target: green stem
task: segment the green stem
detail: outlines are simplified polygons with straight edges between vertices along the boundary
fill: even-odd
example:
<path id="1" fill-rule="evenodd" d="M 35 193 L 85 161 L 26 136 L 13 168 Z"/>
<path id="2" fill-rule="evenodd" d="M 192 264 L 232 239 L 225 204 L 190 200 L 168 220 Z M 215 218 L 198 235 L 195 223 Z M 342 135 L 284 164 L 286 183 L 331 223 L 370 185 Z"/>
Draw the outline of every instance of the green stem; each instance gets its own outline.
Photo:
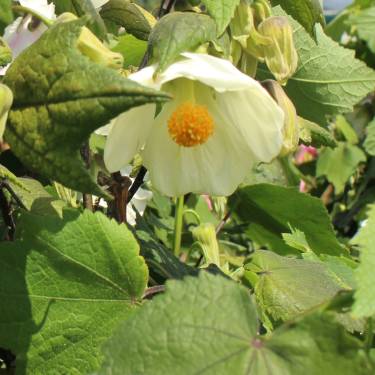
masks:
<path id="1" fill-rule="evenodd" d="M 174 253 L 176 257 L 179 257 L 180 253 L 181 244 L 182 228 L 183 220 L 184 196 L 181 196 L 177 198 L 175 213 L 175 217 L 174 238 Z"/>
<path id="2" fill-rule="evenodd" d="M 16 12 L 23 13 L 27 13 L 38 19 L 43 22 L 46 26 L 50 27 L 54 22 L 44 17 L 38 13 L 29 8 L 20 5 L 16 5 L 11 8 Z"/>

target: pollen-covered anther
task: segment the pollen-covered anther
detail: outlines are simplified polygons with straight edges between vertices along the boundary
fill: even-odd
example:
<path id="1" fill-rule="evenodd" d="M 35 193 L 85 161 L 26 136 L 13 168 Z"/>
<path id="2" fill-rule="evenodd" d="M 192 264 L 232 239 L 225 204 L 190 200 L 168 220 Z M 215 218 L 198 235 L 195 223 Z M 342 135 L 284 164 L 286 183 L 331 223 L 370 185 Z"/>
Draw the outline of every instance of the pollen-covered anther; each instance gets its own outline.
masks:
<path id="1" fill-rule="evenodd" d="M 214 131 L 214 122 L 212 117 L 205 106 L 193 104 L 189 102 L 184 102 L 183 104 L 179 105 L 168 120 L 168 130 L 171 137 L 178 145 L 186 147 L 191 147 L 204 144 L 213 133 Z"/>

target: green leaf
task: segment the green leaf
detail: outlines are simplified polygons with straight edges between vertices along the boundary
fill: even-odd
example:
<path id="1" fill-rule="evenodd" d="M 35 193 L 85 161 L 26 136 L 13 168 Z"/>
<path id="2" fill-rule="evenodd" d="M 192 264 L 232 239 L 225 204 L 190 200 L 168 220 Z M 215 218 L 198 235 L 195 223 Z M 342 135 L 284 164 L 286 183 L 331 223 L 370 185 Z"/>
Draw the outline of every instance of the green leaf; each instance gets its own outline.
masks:
<path id="1" fill-rule="evenodd" d="M 334 279 L 324 264 L 301 259 L 294 259 L 280 256 L 270 251 L 256 251 L 251 258 L 251 262 L 245 265 L 245 275 L 253 285 L 257 301 L 265 314 L 273 321 L 285 321 L 293 318 L 298 315 L 303 313 L 328 301 L 336 295 L 342 288 Z M 252 276 L 247 275 L 249 272 Z"/>
<path id="2" fill-rule="evenodd" d="M 321 125 L 326 125 L 328 116 L 332 116 L 342 113 L 351 112 L 354 105 L 360 101 L 368 93 L 373 90 L 375 83 L 375 72 L 361 61 L 354 58 L 354 51 L 341 47 L 325 35 L 320 25 L 315 25 L 316 43 L 297 21 L 290 19 L 294 32 L 294 39 L 299 58 L 299 64 L 296 72 L 288 81 L 286 88 L 287 94 L 293 102 L 300 116 Z M 285 15 L 281 8 L 276 7 L 273 12 L 280 15 Z"/>
<path id="3" fill-rule="evenodd" d="M 339 142 L 337 147 L 335 149 L 325 148 L 320 154 L 317 163 L 316 176 L 326 176 L 327 180 L 334 185 L 336 194 L 342 193 L 348 180 L 354 173 L 359 164 L 366 161 L 366 157 L 363 151 L 358 146 L 343 142 Z"/>
<path id="4" fill-rule="evenodd" d="M 328 214 L 321 200 L 306 194 L 298 192 L 295 188 L 288 188 L 274 185 L 262 184 L 241 188 L 230 198 L 229 203 L 232 209 L 241 220 L 250 223 L 248 232 L 251 236 L 255 234 L 257 242 L 261 245 L 265 245 L 277 252 L 288 253 L 288 252 L 295 253 L 297 251 L 284 244 L 281 234 L 289 232 L 289 226 L 303 232 L 310 247 L 317 254 L 329 254 L 333 255 L 346 254 L 346 252 L 337 240 Z"/>
<path id="5" fill-rule="evenodd" d="M 344 116 L 340 115 L 336 117 L 335 124 L 336 129 L 343 135 L 346 141 L 352 144 L 357 144 L 359 141 L 356 131 L 354 130 L 352 126 L 347 120 Z"/>
<path id="6" fill-rule="evenodd" d="M 14 18 L 11 8 L 12 4 L 12 0 L 2 0 L 0 3 L 0 35 L 2 35 L 6 26 L 12 22 Z"/>
<path id="7" fill-rule="evenodd" d="M 139 255 L 139 247 L 133 236 L 125 225 L 119 225 L 99 213 L 65 211 L 63 221 L 57 217 L 41 217 L 24 213 L 17 227 L 18 239 L 15 243 L 2 244 L 0 251 L 0 347 L 8 349 L 17 356 L 16 365 L 17 374 L 89 374 L 100 366 L 102 357 L 100 351 L 101 344 L 110 337 L 115 326 L 127 317 L 136 309 L 138 300 L 142 297 L 147 281 L 147 270 L 144 260 Z"/>
<path id="8" fill-rule="evenodd" d="M 367 133 L 365 141 L 363 145 L 365 150 L 369 155 L 374 156 L 375 156 L 375 118 L 368 124 L 366 129 Z"/>
<path id="9" fill-rule="evenodd" d="M 56 215 L 62 217 L 62 213 L 63 209 L 67 206 L 65 202 L 49 194 L 40 182 L 36 180 L 28 178 L 18 178 L 18 180 L 22 185 L 22 187 L 12 183 L 12 187 L 13 189 L 24 205 L 26 209 L 37 215 Z"/>
<path id="10" fill-rule="evenodd" d="M 142 40 L 147 41 L 150 33 L 156 22 L 156 20 L 152 14 L 148 12 L 140 6 L 127 0 L 111 0 L 104 5 L 100 13 L 100 14 L 104 20 L 125 28 L 127 32 Z"/>
<path id="11" fill-rule="evenodd" d="M 204 4 L 209 14 L 212 16 L 216 23 L 217 27 L 217 36 L 221 36 L 229 24 L 234 15 L 235 9 L 239 4 L 241 0 L 202 0 L 201 2 Z"/>
<path id="12" fill-rule="evenodd" d="M 147 42 L 138 39 L 132 35 L 126 34 L 127 35 L 120 36 L 118 44 L 112 49 L 112 51 L 121 53 L 124 58 L 124 68 L 128 68 L 130 66 L 138 67 L 140 64 L 144 55 L 145 55 L 147 48 Z"/>
<path id="13" fill-rule="evenodd" d="M 291 233 L 282 233 L 282 237 L 286 244 L 302 252 L 310 252 L 312 251 L 306 239 L 306 237 L 304 233 L 297 229 L 295 229 L 291 227 L 290 229 Z"/>
<path id="14" fill-rule="evenodd" d="M 215 23 L 208 15 L 184 12 L 174 12 L 165 16 L 156 24 L 151 33 L 149 39 L 149 46 L 153 60 L 159 64 L 158 69 L 159 72 L 163 70 L 178 57 L 180 53 L 195 49 L 200 45 L 211 40 L 215 39 Z"/>
<path id="15" fill-rule="evenodd" d="M 59 0 L 54 2 L 56 14 L 60 15 L 65 12 L 69 12 L 75 14 L 78 18 L 86 15 L 89 16 L 90 20 L 89 24 L 87 25 L 100 39 L 107 40 L 107 32 L 106 27 L 102 19 L 90 0 Z"/>
<path id="16" fill-rule="evenodd" d="M 259 328 L 256 311 L 248 290 L 232 281 L 205 273 L 200 273 L 199 279 L 189 277 L 181 281 L 167 281 L 167 291 L 142 307 L 126 321 L 104 347 L 106 358 L 100 375 L 150 374 L 154 375 L 177 374 L 181 375 L 200 374 L 250 374 L 255 375 L 276 374 L 280 375 L 299 374 L 367 374 L 371 372 L 365 355 L 360 353 L 361 345 L 359 340 L 350 336 L 327 315 L 318 314 L 282 327 L 267 337 L 258 335 Z"/>
<path id="17" fill-rule="evenodd" d="M 166 96 L 159 92 L 145 88 L 120 76 L 116 71 L 104 67 L 93 62 L 79 52 L 75 47 L 82 28 L 82 20 L 57 24 L 44 33 L 41 38 L 25 51 L 13 62 L 4 79 L 14 95 L 14 103 L 9 115 L 9 119 L 5 137 L 12 146 L 12 150 L 24 164 L 41 174 L 74 190 L 103 195 L 102 191 L 91 178 L 80 157 L 79 149 L 95 129 L 108 123 L 110 119 L 132 107 L 146 103 L 164 101 Z"/>
<path id="18" fill-rule="evenodd" d="M 322 7 L 319 0 L 297 0 L 299 1 L 291 0 L 271 0 L 272 5 L 281 5 L 285 12 L 291 16 L 303 26 L 309 34 L 314 35 L 314 27 L 315 23 L 320 23 L 324 28 L 325 22 Z"/>
<path id="19" fill-rule="evenodd" d="M 11 172 L 5 167 L 2 165 L 0 165 L 0 180 L 3 181 L 7 181 L 14 185 L 18 186 L 19 188 L 24 190 L 29 191 L 27 187 L 20 181 L 22 180 L 18 178 Z"/>
<path id="20" fill-rule="evenodd" d="M 360 39 L 365 40 L 370 50 L 375 53 L 375 6 L 373 6 L 350 15 L 350 16 L 347 22 L 356 30 Z"/>
<path id="21" fill-rule="evenodd" d="M 357 284 L 357 289 L 354 296 L 355 298 L 355 302 L 353 308 L 353 315 L 360 317 L 369 317 L 375 315 L 375 290 L 374 286 L 375 280 L 375 275 L 374 271 L 375 265 L 375 248 L 374 244 L 375 232 L 375 206 L 372 205 L 366 222 L 363 227 L 359 232 L 351 241 L 351 243 L 360 246 L 360 263 L 355 273 Z"/>
<path id="22" fill-rule="evenodd" d="M 298 117 L 298 123 L 300 131 L 299 135 L 301 140 L 303 144 L 312 146 L 317 147 L 325 146 L 332 147 L 336 147 L 337 143 L 332 134 L 321 126 L 313 122 L 307 120 L 301 117 Z"/>

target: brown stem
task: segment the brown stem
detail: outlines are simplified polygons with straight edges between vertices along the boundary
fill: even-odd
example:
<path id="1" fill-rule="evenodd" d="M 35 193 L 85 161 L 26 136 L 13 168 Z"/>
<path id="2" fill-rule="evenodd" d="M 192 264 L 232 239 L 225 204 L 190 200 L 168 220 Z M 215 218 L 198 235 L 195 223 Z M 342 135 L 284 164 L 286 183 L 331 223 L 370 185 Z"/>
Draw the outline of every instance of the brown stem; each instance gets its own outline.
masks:
<path id="1" fill-rule="evenodd" d="M 15 226 L 14 220 L 12 215 L 10 202 L 8 202 L 8 201 L 5 194 L 2 187 L 1 187 L 0 192 L 0 207 L 3 219 L 8 229 L 6 236 L 6 240 L 12 241 L 14 240 Z"/>
<path id="2" fill-rule="evenodd" d="M 91 164 L 92 155 L 91 154 L 90 148 L 88 143 L 86 143 L 82 146 L 81 150 L 81 154 L 84 161 L 87 169 L 89 169 Z M 83 193 L 83 204 L 84 208 L 93 211 L 93 198 L 91 194 Z"/>

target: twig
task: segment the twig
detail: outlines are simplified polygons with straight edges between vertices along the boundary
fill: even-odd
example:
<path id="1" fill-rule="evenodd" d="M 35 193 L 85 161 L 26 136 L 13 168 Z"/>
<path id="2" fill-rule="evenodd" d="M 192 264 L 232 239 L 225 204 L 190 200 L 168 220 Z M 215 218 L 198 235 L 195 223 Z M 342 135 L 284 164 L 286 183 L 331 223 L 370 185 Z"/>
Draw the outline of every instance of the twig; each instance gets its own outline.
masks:
<path id="1" fill-rule="evenodd" d="M 153 297 L 156 294 L 160 293 L 165 292 L 165 285 L 157 285 L 152 287 L 151 287 L 146 290 L 143 296 L 143 299 L 149 299 Z"/>
<path id="2" fill-rule="evenodd" d="M 3 219 L 8 229 L 8 231 L 6 235 L 6 239 L 13 242 L 15 230 L 15 223 L 12 214 L 11 210 L 11 206 L 7 199 L 3 190 L 3 186 L 0 189 L 0 207 L 2 214 Z"/>
<path id="3" fill-rule="evenodd" d="M 229 219 L 231 215 L 231 210 L 230 212 L 229 210 L 220 222 L 216 228 L 216 234 L 217 236 L 222 229 Z"/>
<path id="4" fill-rule="evenodd" d="M 115 198 L 114 202 L 115 208 L 114 206 L 114 211 L 116 220 L 120 223 L 126 223 L 126 216 L 128 196 L 129 192 L 129 188 L 131 185 L 131 180 L 129 177 L 120 175 L 120 171 L 112 174 L 113 183 L 110 189 Z"/>
<path id="5" fill-rule="evenodd" d="M 86 143 L 82 146 L 81 150 L 81 154 L 84 161 L 87 169 L 89 169 L 91 164 L 91 155 L 90 148 L 88 143 Z M 83 204 L 84 208 L 93 211 L 93 198 L 91 194 L 84 193 L 83 196 Z"/>

